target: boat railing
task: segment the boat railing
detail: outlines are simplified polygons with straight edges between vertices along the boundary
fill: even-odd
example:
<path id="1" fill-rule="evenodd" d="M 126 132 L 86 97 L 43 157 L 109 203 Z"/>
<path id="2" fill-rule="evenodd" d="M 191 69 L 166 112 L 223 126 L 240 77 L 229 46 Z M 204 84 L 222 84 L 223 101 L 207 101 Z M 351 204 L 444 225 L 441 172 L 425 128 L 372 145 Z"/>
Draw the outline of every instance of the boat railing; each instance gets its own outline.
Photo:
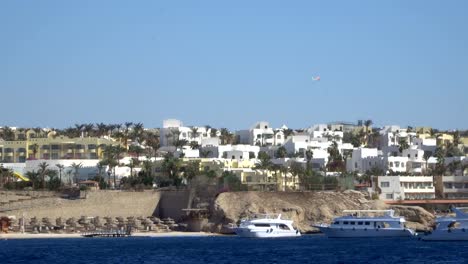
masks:
<path id="1" fill-rule="evenodd" d="M 385 216 L 394 217 L 394 210 L 390 209 L 388 210 L 344 210 L 343 213 L 345 215 L 350 215 L 359 217 L 363 216 L 376 215 L 380 215 Z"/>
<path id="2" fill-rule="evenodd" d="M 281 216 L 283 215 L 279 214 L 264 214 L 256 213 L 258 214 L 253 214 L 249 216 L 242 219 L 243 220 L 247 220 L 264 219 L 282 219 Z"/>

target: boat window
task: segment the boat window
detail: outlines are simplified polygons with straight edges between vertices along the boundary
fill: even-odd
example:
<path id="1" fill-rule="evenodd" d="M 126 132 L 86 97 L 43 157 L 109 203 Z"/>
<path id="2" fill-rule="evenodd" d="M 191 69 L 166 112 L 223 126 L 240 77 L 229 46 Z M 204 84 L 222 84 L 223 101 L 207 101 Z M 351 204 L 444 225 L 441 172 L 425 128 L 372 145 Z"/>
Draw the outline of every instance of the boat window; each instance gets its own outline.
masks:
<path id="1" fill-rule="evenodd" d="M 346 225 L 349 223 L 346 221 L 344 221 L 343 224 Z"/>
<path id="2" fill-rule="evenodd" d="M 350 222 L 351 225 L 355 225 L 355 222 Z"/>
<path id="3" fill-rule="evenodd" d="M 269 224 L 258 223 L 254 224 L 254 226 L 259 227 L 270 227 L 270 224 Z"/>
<path id="4" fill-rule="evenodd" d="M 370 225 L 370 222 L 365 222 L 365 225 Z"/>
<path id="5" fill-rule="evenodd" d="M 336 221 L 332 224 L 339 225 L 340 222 L 338 221 Z"/>
<path id="6" fill-rule="evenodd" d="M 358 222 L 358 225 L 363 225 L 363 222 Z"/>
<path id="7" fill-rule="evenodd" d="M 287 225 L 283 224 L 280 224 L 279 227 L 281 230 L 290 230 L 290 229 Z"/>

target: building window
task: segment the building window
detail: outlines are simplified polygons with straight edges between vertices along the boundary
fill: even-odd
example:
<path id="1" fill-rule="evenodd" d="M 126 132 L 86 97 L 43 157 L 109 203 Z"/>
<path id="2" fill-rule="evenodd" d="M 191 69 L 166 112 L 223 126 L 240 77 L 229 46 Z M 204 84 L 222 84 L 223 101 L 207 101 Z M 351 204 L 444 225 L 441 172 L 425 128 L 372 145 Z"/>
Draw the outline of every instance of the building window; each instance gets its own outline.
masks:
<path id="1" fill-rule="evenodd" d="M 389 167 L 393 167 L 393 162 L 389 162 Z"/>
<path id="2" fill-rule="evenodd" d="M 393 194 L 386 194 L 386 199 L 393 199 Z"/>
<path id="3" fill-rule="evenodd" d="M 381 182 L 381 187 L 389 187 L 390 183 L 389 185 L 389 182 Z"/>
<path id="4" fill-rule="evenodd" d="M 247 176 L 246 178 L 246 182 L 252 182 L 252 176 Z"/>
<path id="5" fill-rule="evenodd" d="M 59 157 L 58 153 L 52 153 L 51 155 L 51 159 L 55 159 L 53 160 L 59 159 Z"/>
<path id="6" fill-rule="evenodd" d="M 416 158 L 418 158 L 418 154 L 416 152 L 415 157 Z"/>
<path id="7" fill-rule="evenodd" d="M 60 148 L 60 146 L 55 144 L 53 145 L 51 145 L 51 149 L 54 150 L 59 150 Z"/>

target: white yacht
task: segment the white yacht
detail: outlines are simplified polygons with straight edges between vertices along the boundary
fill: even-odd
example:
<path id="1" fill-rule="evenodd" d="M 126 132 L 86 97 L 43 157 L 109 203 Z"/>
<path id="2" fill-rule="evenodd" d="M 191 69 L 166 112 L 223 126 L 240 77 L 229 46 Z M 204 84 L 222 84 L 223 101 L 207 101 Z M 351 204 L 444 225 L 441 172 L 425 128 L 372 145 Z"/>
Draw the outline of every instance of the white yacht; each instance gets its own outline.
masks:
<path id="1" fill-rule="evenodd" d="M 258 214 L 250 218 L 246 219 L 242 219 L 239 226 L 233 228 L 236 234 L 241 237 L 271 238 L 276 237 L 296 237 L 301 236 L 300 232 L 292 226 L 293 222 L 292 220 L 281 219 L 281 214 Z"/>
<path id="2" fill-rule="evenodd" d="M 405 227 L 405 219 L 402 217 L 398 217 L 394 216 L 394 210 L 346 210 L 342 212 L 347 215 L 340 217 L 334 219 L 332 225 L 322 224 L 313 226 L 319 228 L 321 232 L 331 238 L 358 237 L 407 237 L 414 236 L 415 232 L 411 229 Z"/>
<path id="3" fill-rule="evenodd" d="M 435 240 L 440 241 L 447 241 L 454 240 L 452 241 L 468 240 L 468 213 L 465 212 L 468 208 L 463 208 L 452 208 L 452 212 L 455 212 L 455 217 L 440 217 L 436 218 L 434 229 L 430 232 L 421 235 L 421 239 L 427 241 Z"/>

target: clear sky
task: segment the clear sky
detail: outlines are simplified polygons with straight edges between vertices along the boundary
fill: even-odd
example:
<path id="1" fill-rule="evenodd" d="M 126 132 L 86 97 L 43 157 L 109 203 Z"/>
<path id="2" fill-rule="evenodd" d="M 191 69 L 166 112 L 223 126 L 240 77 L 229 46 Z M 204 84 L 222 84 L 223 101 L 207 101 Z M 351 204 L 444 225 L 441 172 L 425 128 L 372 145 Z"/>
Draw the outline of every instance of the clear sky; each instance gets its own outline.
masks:
<path id="1" fill-rule="evenodd" d="M 439 1 L 416 0 L 384 1 L 173 1 L 46 1 L 0 0 L 0 126 L 45 126 L 62 128 L 85 122 L 121 123 L 126 121 L 143 122 L 146 127 L 160 127 L 165 118 L 178 118 L 188 125 L 207 125 L 237 129 L 248 128 L 257 121 L 266 120 L 276 127 L 285 124 L 293 128 L 307 127 L 313 124 L 341 120 L 373 119 L 376 125 L 392 124 L 420 126 L 425 125 L 445 129 L 468 129 L 468 1 L 461 0 Z M 321 77 L 321 81 L 311 81 L 316 74 Z"/>

